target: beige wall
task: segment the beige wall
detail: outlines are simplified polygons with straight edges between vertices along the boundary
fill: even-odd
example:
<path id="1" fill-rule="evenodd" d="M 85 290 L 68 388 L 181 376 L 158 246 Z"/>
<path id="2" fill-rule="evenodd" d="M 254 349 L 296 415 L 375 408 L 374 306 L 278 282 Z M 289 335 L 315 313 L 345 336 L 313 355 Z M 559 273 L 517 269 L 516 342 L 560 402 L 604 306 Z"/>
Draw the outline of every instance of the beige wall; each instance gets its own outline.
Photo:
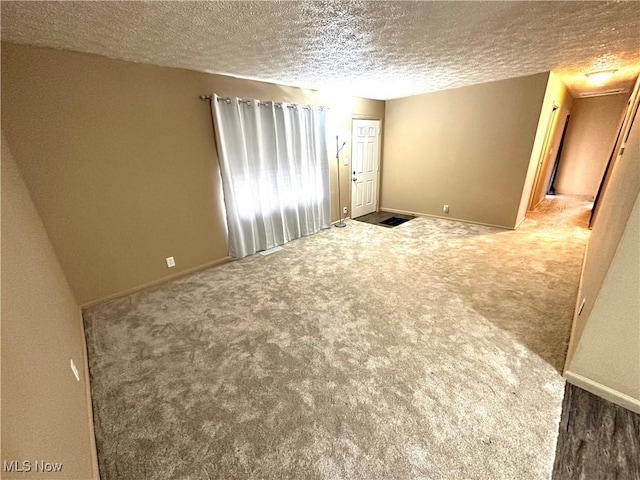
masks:
<path id="1" fill-rule="evenodd" d="M 517 215 L 549 73 L 535 75 L 482 84 L 388 101 L 386 105 L 384 158 L 382 173 L 381 207 L 385 209 L 440 216 L 513 228 L 516 223 Z M 450 206 L 449 215 L 442 214 L 443 203 Z"/>
<path id="2" fill-rule="evenodd" d="M 630 398 L 636 401 L 636 411 L 640 412 L 640 241 L 640 196 L 638 196 L 623 233 L 610 266 L 596 300 L 569 368 L 570 375 L 578 375 Z"/>
<path id="3" fill-rule="evenodd" d="M 555 183 L 556 193 L 595 196 L 611 152 L 629 96 L 625 94 L 579 99 L 575 100 Z"/>
<path id="4" fill-rule="evenodd" d="M 589 317 L 597 296 L 610 265 L 635 200 L 640 190 L 640 122 L 636 119 L 630 133 L 624 154 L 615 162 L 610 175 L 609 181 L 601 199 L 599 214 L 595 221 L 587 248 L 578 295 L 576 311 L 574 315 L 571 343 L 568 351 L 567 364 L 571 361 L 572 355 L 579 342 L 585 323 Z M 580 316 L 578 313 L 582 298 L 586 300 Z"/>
<path id="5" fill-rule="evenodd" d="M 619 394 L 630 396 L 638 392 L 629 378 L 637 374 L 638 365 L 628 365 L 627 360 L 632 359 L 637 346 L 637 322 L 640 316 L 635 301 L 638 295 L 637 281 L 640 274 L 633 252 L 629 248 L 637 252 L 638 243 L 636 227 L 637 217 L 637 200 L 640 193 L 640 123 L 637 117 L 630 131 L 623 155 L 619 156 L 613 166 L 608 183 L 601 199 L 599 213 L 595 220 L 586 253 L 576 305 L 565 373 L 568 379 L 587 389 L 600 385 L 613 396 L 610 400 L 619 401 Z M 587 382 L 576 382 L 576 375 Z M 595 365 L 605 361 L 605 357 L 609 358 L 602 366 Z M 585 304 L 580 312 L 580 306 L 584 298 Z M 637 404 L 640 408 L 640 398 L 636 397 Z M 633 105 L 638 105 L 634 95 Z M 640 80 L 636 85 L 636 92 L 640 85 Z"/>
<path id="6" fill-rule="evenodd" d="M 540 117 L 532 150 L 517 217 L 518 224 L 525 218 L 527 210 L 538 205 L 545 197 L 553 167 L 567 117 L 571 111 L 573 99 L 565 85 L 558 76 L 551 72 L 548 79 Z M 552 115 L 554 106 L 557 106 L 556 113 Z"/>
<path id="7" fill-rule="evenodd" d="M 2 120 L 7 140 L 73 290 L 81 305 L 227 258 L 227 248 L 221 185 L 209 107 L 197 96 L 207 93 L 301 103 L 330 104 L 332 122 L 327 136 L 349 139 L 351 114 L 384 118 L 384 102 L 349 98 L 335 99 L 313 91 L 190 71 L 113 60 L 95 55 L 2 43 Z M 335 160 L 331 162 L 333 220 L 338 218 Z M 343 204 L 349 205 L 349 169 L 342 166 Z M 177 266 L 170 271 L 163 260 L 174 255 Z M 330 160 L 335 157 L 334 143 L 329 143 Z"/>
<path id="8" fill-rule="evenodd" d="M 2 391 L 1 395 L 2 411 L 2 461 L 31 461 L 62 462 L 64 469 L 55 478 L 76 480 L 80 479 L 97 478 L 94 447 L 90 419 L 84 343 L 80 311 L 38 215 L 2 135 L 2 164 L 1 303 Z M 2 478 L 52 478 L 52 474 L 32 473 L 2 473 Z M 70 368 L 72 358 L 80 371 L 80 383 L 76 380 Z"/>
<path id="9" fill-rule="evenodd" d="M 336 163 L 336 134 L 339 138 L 339 145 L 346 141 L 345 147 L 340 151 L 340 164 L 341 206 L 349 209 L 346 217 L 350 217 L 351 205 L 351 170 L 350 166 L 351 158 L 351 132 L 353 119 L 375 119 L 381 121 L 381 128 L 384 129 L 384 102 L 353 97 L 337 96 L 333 93 L 319 91 L 317 98 L 319 103 L 329 106 L 327 117 L 327 123 L 330 127 L 327 133 L 328 152 L 331 171 L 331 197 L 332 221 L 337 221 L 340 217 L 340 210 L 338 204 L 338 197 Z M 382 137 L 380 142 L 382 146 Z"/>

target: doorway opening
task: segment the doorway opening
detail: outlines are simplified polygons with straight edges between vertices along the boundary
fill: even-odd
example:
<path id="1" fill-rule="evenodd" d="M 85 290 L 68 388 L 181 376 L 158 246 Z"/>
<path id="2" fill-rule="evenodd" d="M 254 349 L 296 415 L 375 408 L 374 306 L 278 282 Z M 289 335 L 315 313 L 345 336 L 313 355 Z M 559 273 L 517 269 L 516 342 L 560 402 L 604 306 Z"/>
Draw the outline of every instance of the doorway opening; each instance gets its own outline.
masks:
<path id="1" fill-rule="evenodd" d="M 566 135 L 570 119 L 570 115 L 567 115 L 563 129 L 561 138 L 560 142 L 556 156 L 553 168 L 549 182 L 546 194 L 549 195 L 555 195 L 555 182 L 560 161 L 562 153 Z"/>
<path id="2" fill-rule="evenodd" d="M 548 165 L 548 159 L 552 152 L 551 146 L 552 142 L 554 129 L 557 115 L 559 109 L 559 105 L 554 103 L 548 119 L 543 145 L 536 169 L 533 185 L 532 187 L 528 210 L 531 211 L 544 199 L 546 191 L 546 185 L 543 186 L 543 180 L 546 169 Z"/>

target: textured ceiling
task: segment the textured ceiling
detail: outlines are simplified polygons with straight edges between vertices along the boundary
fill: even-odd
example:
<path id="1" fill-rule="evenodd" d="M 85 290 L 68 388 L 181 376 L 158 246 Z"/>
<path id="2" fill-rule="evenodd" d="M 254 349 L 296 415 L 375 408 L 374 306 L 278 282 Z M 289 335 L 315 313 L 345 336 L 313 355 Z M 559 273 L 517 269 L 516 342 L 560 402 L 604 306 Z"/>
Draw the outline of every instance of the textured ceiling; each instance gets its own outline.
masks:
<path id="1" fill-rule="evenodd" d="M 606 89 L 628 85 L 640 70 L 640 2 L 632 2 L 335 2 L 12 2 L 2 1 L 2 40 L 100 54 L 112 58 L 219 73 L 308 88 L 328 89 L 371 98 L 386 99 L 552 70 L 560 75 L 574 94 L 597 89 L 586 85 L 584 72 L 614 68 L 619 69 Z"/>

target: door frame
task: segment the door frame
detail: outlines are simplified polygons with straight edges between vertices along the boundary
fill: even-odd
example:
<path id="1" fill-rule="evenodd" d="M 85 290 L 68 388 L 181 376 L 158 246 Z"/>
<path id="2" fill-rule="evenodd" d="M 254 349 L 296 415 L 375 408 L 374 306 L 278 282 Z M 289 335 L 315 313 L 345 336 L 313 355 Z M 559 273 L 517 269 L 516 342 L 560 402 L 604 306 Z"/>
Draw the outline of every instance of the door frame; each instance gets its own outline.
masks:
<path id="1" fill-rule="evenodd" d="M 595 197 L 589 221 L 589 228 L 592 228 L 599 211 L 601 198 L 606 190 L 610 177 L 611 171 L 618 159 L 624 152 L 625 145 L 628 139 L 630 132 L 639 110 L 640 104 L 640 77 L 638 77 L 631 93 L 626 107 L 623 112 L 617 135 Z"/>
<path id="2" fill-rule="evenodd" d="M 530 195 L 528 210 L 529 211 L 533 210 L 540 202 L 536 202 L 537 192 L 544 173 L 551 147 L 554 136 L 554 127 L 558 119 L 561 108 L 560 104 L 555 101 L 554 100 L 551 111 L 548 116 L 548 124 L 546 130 L 542 148 L 539 158 L 537 162 L 536 171 Z"/>
<path id="3" fill-rule="evenodd" d="M 551 194 L 555 195 L 555 190 L 554 185 L 557 178 L 557 173 L 559 169 L 564 144 L 568 130 L 569 123 L 571 115 L 569 112 L 565 117 L 559 144 L 556 153 L 553 167 L 549 181 L 546 187 L 547 195 L 553 188 L 553 192 Z"/>
<path id="4" fill-rule="evenodd" d="M 380 124 L 380 130 L 378 146 L 378 168 L 376 180 L 377 181 L 376 190 L 376 206 L 375 213 L 380 210 L 381 177 L 383 159 L 382 155 L 383 149 L 383 144 L 384 122 L 383 118 L 379 116 L 362 114 L 351 114 L 350 132 L 349 177 L 349 214 L 348 218 L 352 218 L 353 182 L 351 181 L 352 177 L 353 147 L 353 120 L 377 120 Z"/>

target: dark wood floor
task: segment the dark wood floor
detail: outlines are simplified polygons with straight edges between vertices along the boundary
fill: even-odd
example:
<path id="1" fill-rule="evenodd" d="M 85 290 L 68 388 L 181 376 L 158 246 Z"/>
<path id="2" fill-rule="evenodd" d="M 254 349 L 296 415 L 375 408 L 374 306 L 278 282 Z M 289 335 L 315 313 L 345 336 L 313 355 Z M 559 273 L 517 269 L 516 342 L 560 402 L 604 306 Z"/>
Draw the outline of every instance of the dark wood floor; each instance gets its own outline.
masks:
<path id="1" fill-rule="evenodd" d="M 594 395 L 582 389 L 567 383 L 562 413 L 553 474 L 553 480 L 598 480 L 605 479 L 640 480 L 640 415 L 634 413 Z"/>
<path id="2" fill-rule="evenodd" d="M 379 211 L 355 218 L 354 220 L 376 225 L 388 228 L 392 228 L 392 226 L 380 223 L 392 217 L 397 217 L 409 220 L 415 218 L 415 216 L 388 212 L 383 211 Z"/>

